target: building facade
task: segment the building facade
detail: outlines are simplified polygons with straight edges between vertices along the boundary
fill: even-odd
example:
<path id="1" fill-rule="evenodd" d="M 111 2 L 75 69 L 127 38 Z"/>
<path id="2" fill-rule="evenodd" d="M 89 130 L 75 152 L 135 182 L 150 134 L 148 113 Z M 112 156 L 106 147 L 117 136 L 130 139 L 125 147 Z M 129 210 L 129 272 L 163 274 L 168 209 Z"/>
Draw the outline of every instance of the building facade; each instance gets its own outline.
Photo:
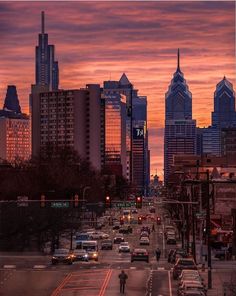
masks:
<path id="1" fill-rule="evenodd" d="M 189 89 L 183 74 L 180 68 L 180 60 L 179 49 L 178 51 L 177 68 L 165 97 L 165 124 L 164 147 L 164 179 L 166 184 L 168 182 L 168 178 L 173 161 L 174 155 L 179 154 L 196 154 L 196 121 L 192 119 L 192 95 Z"/>
<path id="2" fill-rule="evenodd" d="M 31 101 L 32 131 L 32 154 L 36 156 L 47 152 L 48 145 L 56 150 L 57 148 L 70 147 L 77 151 L 80 156 L 91 162 L 94 168 L 100 170 L 104 161 L 104 107 L 101 98 L 101 93 L 100 86 L 95 84 L 89 84 L 84 89 L 72 90 L 47 91 L 35 86 L 32 87 Z"/>
<path id="3" fill-rule="evenodd" d="M 21 109 L 18 98 L 17 93 L 16 86 L 12 85 L 8 85 L 7 91 L 4 103 L 3 108 L 0 112 L 0 158 L 7 161 L 11 163 L 15 162 L 17 160 L 29 160 L 31 153 L 30 128 L 30 122 L 29 117 L 25 114 L 21 113 Z"/>
<path id="4" fill-rule="evenodd" d="M 48 42 L 48 35 L 45 31 L 45 17 L 44 12 L 41 12 L 41 32 L 38 36 L 38 46 L 36 46 L 36 50 L 35 53 L 36 57 L 35 72 L 36 85 L 40 86 L 44 86 L 48 84 L 49 90 L 57 90 L 59 85 L 59 70 L 58 63 L 55 59 L 55 49 L 54 45 L 49 45 Z"/>

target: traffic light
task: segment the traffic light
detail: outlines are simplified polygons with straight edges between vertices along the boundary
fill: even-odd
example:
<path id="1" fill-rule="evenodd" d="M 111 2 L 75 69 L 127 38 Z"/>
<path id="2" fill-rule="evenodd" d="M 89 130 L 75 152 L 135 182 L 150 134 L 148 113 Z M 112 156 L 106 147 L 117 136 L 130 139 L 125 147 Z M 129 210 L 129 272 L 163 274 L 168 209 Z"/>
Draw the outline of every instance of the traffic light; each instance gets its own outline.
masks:
<path id="1" fill-rule="evenodd" d="M 137 198 L 136 196 L 136 208 L 142 208 L 142 197 L 138 196 Z"/>
<path id="2" fill-rule="evenodd" d="M 76 209 L 79 205 L 79 198 L 78 194 L 75 194 L 74 199 L 74 206 Z"/>
<path id="3" fill-rule="evenodd" d="M 44 194 L 42 194 L 40 198 L 40 206 L 41 208 L 45 208 L 46 204 L 45 198 L 46 199 Z"/>
<path id="4" fill-rule="evenodd" d="M 120 225 L 123 225 L 124 223 L 124 218 L 122 217 L 120 217 Z"/>
<path id="5" fill-rule="evenodd" d="M 138 224 L 142 224 L 142 217 L 140 215 L 138 218 Z"/>
<path id="6" fill-rule="evenodd" d="M 106 196 L 105 201 L 105 207 L 107 208 L 111 208 L 111 200 L 110 196 Z"/>
<path id="7" fill-rule="evenodd" d="M 161 218 L 159 217 L 158 216 L 156 221 L 158 225 L 161 224 Z"/>

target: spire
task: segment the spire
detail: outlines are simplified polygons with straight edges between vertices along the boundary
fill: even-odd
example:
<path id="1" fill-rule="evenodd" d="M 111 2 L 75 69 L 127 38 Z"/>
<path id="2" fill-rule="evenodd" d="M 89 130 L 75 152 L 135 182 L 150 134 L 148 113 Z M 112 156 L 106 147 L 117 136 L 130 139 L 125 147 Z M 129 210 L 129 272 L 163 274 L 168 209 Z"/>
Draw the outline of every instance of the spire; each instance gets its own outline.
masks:
<path id="1" fill-rule="evenodd" d="M 180 69 L 180 52 L 178 47 L 177 63 L 177 71 L 180 72 L 181 72 Z"/>
<path id="2" fill-rule="evenodd" d="M 44 11 L 42 11 L 41 14 L 41 33 L 44 34 L 45 32 L 45 24 Z"/>

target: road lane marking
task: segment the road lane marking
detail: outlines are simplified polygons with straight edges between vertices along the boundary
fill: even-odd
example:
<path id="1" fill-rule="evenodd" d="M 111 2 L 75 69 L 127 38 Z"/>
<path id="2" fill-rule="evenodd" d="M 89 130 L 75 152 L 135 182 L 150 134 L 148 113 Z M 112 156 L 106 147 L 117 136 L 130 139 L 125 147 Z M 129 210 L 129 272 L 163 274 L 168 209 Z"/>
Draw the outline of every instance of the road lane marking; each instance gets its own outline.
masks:
<path id="1" fill-rule="evenodd" d="M 32 268 L 37 269 L 43 269 L 47 267 L 46 265 L 34 265 L 34 267 Z"/>
<path id="2" fill-rule="evenodd" d="M 55 289 L 51 295 L 51 296 L 55 296 L 59 295 L 59 294 L 61 291 L 63 287 L 70 279 L 72 275 L 72 273 L 69 273 L 64 279 L 59 286 Z"/>
<path id="3" fill-rule="evenodd" d="M 16 265 L 4 265 L 3 268 L 10 269 L 15 269 L 16 267 Z"/>
<path id="4" fill-rule="evenodd" d="M 169 288 L 170 296 L 172 296 L 172 292 L 171 279 L 170 271 L 168 271 L 168 276 L 169 284 Z"/>
<path id="5" fill-rule="evenodd" d="M 111 268 L 108 272 L 106 277 L 101 288 L 100 293 L 99 291 L 99 296 L 103 296 L 107 287 L 109 281 L 111 277 L 112 272 Z"/>

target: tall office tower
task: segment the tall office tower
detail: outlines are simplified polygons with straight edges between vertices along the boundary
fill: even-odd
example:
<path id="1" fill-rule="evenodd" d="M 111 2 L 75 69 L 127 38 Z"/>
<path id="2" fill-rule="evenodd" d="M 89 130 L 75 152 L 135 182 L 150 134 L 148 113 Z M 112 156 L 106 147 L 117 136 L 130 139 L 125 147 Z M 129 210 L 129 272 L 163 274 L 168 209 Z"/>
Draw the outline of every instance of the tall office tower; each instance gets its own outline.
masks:
<path id="1" fill-rule="evenodd" d="M 132 116 L 133 120 L 133 141 L 132 145 L 133 155 L 133 184 L 136 185 L 139 192 L 146 195 L 148 191 L 150 179 L 150 154 L 148 148 L 148 140 L 147 117 L 147 96 L 135 96 L 132 101 L 133 101 L 133 112 Z"/>
<path id="2" fill-rule="evenodd" d="M 104 157 L 104 107 L 101 98 L 101 93 L 100 86 L 95 84 L 88 84 L 86 88 L 75 90 L 61 90 L 49 92 L 46 89 L 43 93 L 41 87 L 33 86 L 31 96 L 32 135 L 32 152 L 33 156 L 46 153 L 49 146 L 56 151 L 59 148 L 70 147 L 77 151 L 80 156 L 91 162 L 94 168 L 100 170 L 103 165 Z"/>
<path id="3" fill-rule="evenodd" d="M 7 92 L 4 104 L 3 110 L 0 110 L 0 158 L 4 159 L 12 163 L 17 159 L 24 160 L 29 160 L 31 152 L 30 131 L 30 123 L 29 116 L 21 113 L 21 109 L 18 98 L 16 88 L 15 86 L 8 86 Z"/>
<path id="4" fill-rule="evenodd" d="M 167 183 L 170 172 L 171 167 L 173 163 L 173 159 L 174 155 L 179 154 L 196 154 L 196 121 L 192 119 L 192 95 L 188 88 L 186 81 L 182 72 L 180 69 L 180 55 L 178 50 L 177 68 L 165 97 L 165 125 L 164 148 L 164 175 L 165 183 Z"/>
<path id="5" fill-rule="evenodd" d="M 21 109 L 18 98 L 16 87 L 15 85 L 8 85 L 7 91 L 4 104 L 3 109 L 7 110 L 12 111 L 18 114 L 19 113 L 21 113 Z"/>
<path id="6" fill-rule="evenodd" d="M 105 161 L 106 167 L 111 169 L 115 174 L 121 173 L 126 179 L 134 184 L 139 190 L 143 192 L 144 186 L 149 183 L 149 169 L 148 142 L 146 122 L 147 120 L 147 104 L 146 97 L 139 97 L 138 92 L 131 84 L 125 73 L 123 73 L 119 81 L 104 81 L 103 96 L 105 103 L 105 120 L 106 124 L 105 137 L 106 141 L 105 148 Z M 135 136 L 135 145 L 140 145 L 140 140 L 143 141 L 142 156 L 143 157 L 142 162 L 137 162 L 137 158 L 133 155 L 134 151 L 134 135 L 131 139 L 131 131 L 136 134 L 136 128 L 142 129 L 144 135 L 142 139 Z M 135 153 L 138 151 L 135 147 Z M 131 111 L 131 103 L 133 107 Z M 139 169 L 141 165 L 142 170 Z"/>
<path id="7" fill-rule="evenodd" d="M 105 111 L 105 169 L 117 175 L 124 176 L 126 172 L 126 98 L 119 90 L 119 86 L 117 81 L 105 81 L 102 94 L 102 98 L 104 99 Z"/>
<path id="8" fill-rule="evenodd" d="M 58 89 L 59 81 L 59 70 L 58 63 L 55 59 L 54 54 L 55 56 L 55 50 L 54 45 L 49 45 L 48 42 L 48 35 L 45 31 L 45 19 L 44 12 L 41 12 L 41 32 L 38 37 L 38 46 L 36 46 L 36 67 L 35 71 L 36 81 L 36 85 L 40 86 L 44 86 L 48 84 L 50 92 L 52 90 L 56 90 Z"/>
<path id="9" fill-rule="evenodd" d="M 233 128 L 223 128 L 222 131 L 222 154 L 223 156 L 227 156 L 228 160 L 231 160 L 233 157 L 235 161 L 236 159 L 236 129 L 235 127 Z"/>
<path id="10" fill-rule="evenodd" d="M 222 139 L 221 134 L 222 136 L 221 129 L 224 128 L 229 128 L 236 127 L 236 123 L 235 100 L 235 93 L 233 89 L 233 86 L 225 76 L 217 85 L 214 95 L 214 110 L 212 113 L 212 127 L 209 129 L 214 132 L 214 141 L 209 143 L 209 147 L 210 153 L 219 156 L 223 153 L 222 149 L 222 142 L 221 144 Z M 217 151 L 216 149 L 217 146 Z"/>

